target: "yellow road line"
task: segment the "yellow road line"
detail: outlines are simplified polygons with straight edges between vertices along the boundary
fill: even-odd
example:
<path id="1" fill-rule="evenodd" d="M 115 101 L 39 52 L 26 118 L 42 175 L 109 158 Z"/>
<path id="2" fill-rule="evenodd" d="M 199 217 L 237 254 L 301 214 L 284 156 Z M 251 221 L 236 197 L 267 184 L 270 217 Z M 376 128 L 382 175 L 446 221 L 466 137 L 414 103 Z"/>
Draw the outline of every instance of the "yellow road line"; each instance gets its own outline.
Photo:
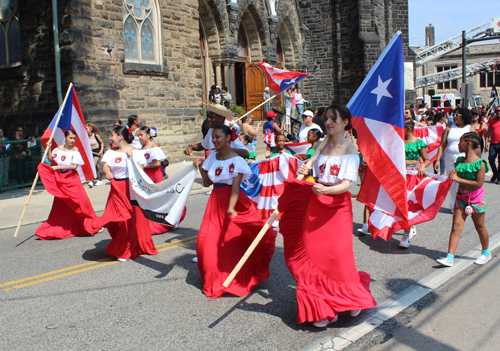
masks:
<path id="1" fill-rule="evenodd" d="M 110 257 L 86 263 L 65 268 L 29 277 L 13 281 L 0 284 L 0 288 L 11 285 L 16 285 L 10 288 L 4 289 L 6 292 L 15 288 L 20 288 L 47 281 L 60 278 L 74 274 L 102 267 L 119 262 Z M 157 251 L 160 252 L 164 251 L 196 242 L 197 235 L 178 240 L 174 240 L 168 243 L 158 245 L 156 248 L 162 248 Z M 16 284 L 26 282 L 31 280 L 35 280 L 33 282 L 17 285 Z M 57 274 L 68 271 L 72 271 L 67 273 Z M 86 267 L 88 268 L 78 269 L 82 267 Z M 106 263 L 98 264 L 105 261 Z M 43 278 L 45 279 L 38 279 Z"/>

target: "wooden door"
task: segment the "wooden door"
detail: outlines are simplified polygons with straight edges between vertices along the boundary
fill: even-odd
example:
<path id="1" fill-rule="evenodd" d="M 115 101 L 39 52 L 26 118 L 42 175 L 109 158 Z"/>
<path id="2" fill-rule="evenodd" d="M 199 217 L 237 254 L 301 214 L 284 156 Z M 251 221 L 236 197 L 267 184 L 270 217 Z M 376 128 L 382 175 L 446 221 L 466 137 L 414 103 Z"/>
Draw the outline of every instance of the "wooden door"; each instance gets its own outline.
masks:
<path id="1" fill-rule="evenodd" d="M 245 109 L 249 111 L 263 102 L 263 97 L 264 89 L 266 86 L 266 77 L 264 72 L 260 68 L 257 63 L 246 63 L 245 66 L 245 74 L 244 78 L 245 84 Z M 263 120 L 263 106 L 250 114 L 254 115 L 254 120 Z"/>

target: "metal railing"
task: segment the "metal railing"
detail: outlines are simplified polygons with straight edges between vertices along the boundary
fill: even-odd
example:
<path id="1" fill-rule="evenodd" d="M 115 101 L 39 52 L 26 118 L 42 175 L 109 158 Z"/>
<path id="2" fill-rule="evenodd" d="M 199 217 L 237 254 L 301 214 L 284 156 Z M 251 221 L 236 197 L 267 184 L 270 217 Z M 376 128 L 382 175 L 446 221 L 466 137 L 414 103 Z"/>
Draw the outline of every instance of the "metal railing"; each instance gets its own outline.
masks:
<path id="1" fill-rule="evenodd" d="M 2 153 L 0 153 L 0 191 L 28 186 L 31 186 L 35 178 L 37 171 L 37 166 L 42 160 L 44 150 L 41 144 L 39 137 L 33 145 L 30 140 L 20 140 L 6 141 L 2 142 Z M 40 179 L 37 184 L 41 184 Z"/>

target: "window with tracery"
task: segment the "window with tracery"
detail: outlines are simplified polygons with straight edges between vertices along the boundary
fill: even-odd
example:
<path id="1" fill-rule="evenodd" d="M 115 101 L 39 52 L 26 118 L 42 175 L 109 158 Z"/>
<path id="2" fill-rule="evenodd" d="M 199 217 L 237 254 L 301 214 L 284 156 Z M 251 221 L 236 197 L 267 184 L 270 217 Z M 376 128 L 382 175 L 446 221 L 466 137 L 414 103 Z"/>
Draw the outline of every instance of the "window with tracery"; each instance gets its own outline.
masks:
<path id="1" fill-rule="evenodd" d="M 128 62 L 160 64 L 160 37 L 159 12 L 155 0 L 123 0 L 123 7 L 124 31 L 124 38 L 125 60 Z"/>
<path id="2" fill-rule="evenodd" d="M 0 68 L 19 66 L 22 61 L 21 36 L 21 32 L 18 15 L 18 0 L 0 0 Z"/>

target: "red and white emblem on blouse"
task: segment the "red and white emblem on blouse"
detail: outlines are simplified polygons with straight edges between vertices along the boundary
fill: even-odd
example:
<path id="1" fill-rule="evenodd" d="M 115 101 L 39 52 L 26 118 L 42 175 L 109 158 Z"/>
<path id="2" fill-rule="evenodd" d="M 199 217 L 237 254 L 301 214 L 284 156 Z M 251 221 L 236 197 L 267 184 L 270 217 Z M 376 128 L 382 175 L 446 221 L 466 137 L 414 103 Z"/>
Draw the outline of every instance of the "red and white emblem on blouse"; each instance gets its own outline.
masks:
<path id="1" fill-rule="evenodd" d="M 123 159 L 119 157 L 115 159 L 115 163 L 117 164 L 121 162 L 122 160 Z"/>
<path id="2" fill-rule="evenodd" d="M 66 158 L 66 156 L 64 155 L 61 157 L 61 161 L 64 161 Z"/>
<path id="3" fill-rule="evenodd" d="M 320 175 L 323 175 L 325 170 L 326 164 L 324 163 L 319 166 Z"/>
<path id="4" fill-rule="evenodd" d="M 56 158 L 57 158 L 57 153 L 53 155 L 54 160 Z"/>
<path id="5" fill-rule="evenodd" d="M 218 167 L 215 171 L 215 176 L 216 176 L 218 177 L 221 173 L 223 169 L 223 167 Z"/>
<path id="6" fill-rule="evenodd" d="M 334 165 L 330 167 L 330 175 L 335 176 L 337 176 L 340 170 L 340 166 L 338 165 Z"/>
<path id="7" fill-rule="evenodd" d="M 234 170 L 235 167 L 233 163 L 232 162 L 229 166 L 229 173 L 232 174 Z"/>
<path id="8" fill-rule="evenodd" d="M 150 154 L 149 153 L 145 153 L 145 158 L 148 160 L 150 158 Z"/>

